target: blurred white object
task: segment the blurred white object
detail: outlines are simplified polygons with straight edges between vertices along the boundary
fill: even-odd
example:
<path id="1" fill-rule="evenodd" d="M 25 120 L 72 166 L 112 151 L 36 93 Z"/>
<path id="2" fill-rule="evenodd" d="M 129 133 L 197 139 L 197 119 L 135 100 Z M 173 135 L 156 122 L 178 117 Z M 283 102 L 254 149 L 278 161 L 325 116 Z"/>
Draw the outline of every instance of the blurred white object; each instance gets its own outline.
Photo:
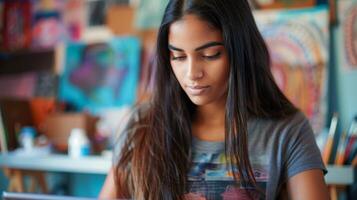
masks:
<path id="1" fill-rule="evenodd" d="M 113 152 L 110 150 L 104 150 L 101 152 L 101 156 L 105 158 L 110 158 L 110 160 L 113 156 Z"/>
<path id="2" fill-rule="evenodd" d="M 316 142 L 321 152 L 323 152 L 326 143 L 328 138 L 328 132 L 329 132 L 327 128 L 324 128 L 322 131 L 322 132 L 315 136 Z"/>
<path id="3" fill-rule="evenodd" d="M 0 145 L 1 153 L 7 153 L 8 151 L 8 149 L 6 141 L 5 131 L 3 123 L 2 115 L 0 114 Z M 1 109 L 0 108 L 0 113 L 1 113 Z M 1 8 L 0 10 L 1 12 Z M 1 16 L 0 18 L 1 20 Z"/>
<path id="4" fill-rule="evenodd" d="M 107 138 L 108 138 L 108 140 L 107 147 L 111 149 L 116 143 L 117 142 L 120 135 L 127 125 L 128 122 L 133 111 L 133 108 L 129 106 L 123 106 L 119 108 L 111 108 L 103 111 L 100 115 L 100 119 L 96 124 L 98 132 L 103 136 Z"/>
<path id="5" fill-rule="evenodd" d="M 114 35 L 110 29 L 105 26 L 96 26 L 92 27 L 89 27 L 85 29 L 84 33 L 82 38 L 84 42 L 89 43 L 97 43 L 104 42 L 108 41 L 114 37 Z"/>
<path id="6" fill-rule="evenodd" d="M 84 156 L 86 156 L 90 154 L 90 144 L 88 139 L 84 130 L 79 128 L 74 128 L 76 129 L 72 129 L 68 142 L 68 153 L 70 157 L 74 158 L 78 158 Z"/>
<path id="7" fill-rule="evenodd" d="M 261 5 L 268 5 L 274 3 L 274 0 L 258 0 L 257 2 Z"/>
<path id="8" fill-rule="evenodd" d="M 30 127 L 23 127 L 20 132 L 20 142 L 24 150 L 28 152 L 32 151 L 34 146 L 35 130 L 34 128 Z"/>
<path id="9" fill-rule="evenodd" d="M 97 123 L 97 128 L 99 131 L 101 135 L 108 137 L 112 137 L 117 134 L 121 132 L 125 127 L 130 117 L 130 113 L 132 112 L 132 108 L 128 106 L 123 106 L 119 108 L 111 108 L 103 111 L 100 115 L 100 119 Z"/>

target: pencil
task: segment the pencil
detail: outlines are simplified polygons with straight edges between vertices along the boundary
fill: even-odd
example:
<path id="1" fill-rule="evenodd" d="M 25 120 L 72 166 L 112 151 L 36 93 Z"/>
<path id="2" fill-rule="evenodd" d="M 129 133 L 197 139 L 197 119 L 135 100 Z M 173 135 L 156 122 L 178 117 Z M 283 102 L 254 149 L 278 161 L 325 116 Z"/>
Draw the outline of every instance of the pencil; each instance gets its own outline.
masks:
<path id="1" fill-rule="evenodd" d="M 334 136 L 336 131 L 338 119 L 338 114 L 336 113 L 334 113 L 332 118 L 331 121 L 329 132 L 325 147 L 323 151 L 323 155 L 322 155 L 324 163 L 327 165 L 329 161 L 331 155 L 333 144 Z"/>

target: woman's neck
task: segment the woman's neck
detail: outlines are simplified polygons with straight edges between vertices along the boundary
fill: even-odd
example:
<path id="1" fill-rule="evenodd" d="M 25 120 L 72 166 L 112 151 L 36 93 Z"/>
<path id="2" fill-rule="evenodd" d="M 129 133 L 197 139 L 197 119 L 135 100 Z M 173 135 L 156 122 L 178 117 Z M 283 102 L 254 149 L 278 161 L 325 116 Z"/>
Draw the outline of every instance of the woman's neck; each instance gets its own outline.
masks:
<path id="1" fill-rule="evenodd" d="M 196 114 L 195 119 L 192 125 L 192 129 L 193 135 L 199 139 L 209 141 L 222 141 L 224 140 L 225 132 L 225 103 L 219 105 L 215 104 L 212 104 L 198 107 L 196 111 Z"/>

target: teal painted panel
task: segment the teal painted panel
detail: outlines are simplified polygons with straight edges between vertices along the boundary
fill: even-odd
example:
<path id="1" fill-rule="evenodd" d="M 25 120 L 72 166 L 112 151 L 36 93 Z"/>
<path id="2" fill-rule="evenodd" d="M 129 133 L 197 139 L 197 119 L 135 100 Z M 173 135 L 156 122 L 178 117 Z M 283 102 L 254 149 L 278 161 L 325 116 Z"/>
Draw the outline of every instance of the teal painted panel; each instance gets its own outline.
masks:
<path id="1" fill-rule="evenodd" d="M 104 175 L 84 174 L 70 174 L 69 183 L 69 193 L 71 196 L 84 197 L 97 197 L 99 193 L 104 182 L 106 176 Z"/>
<path id="2" fill-rule="evenodd" d="M 5 176 L 2 170 L 0 170 L 0 191 L 1 193 L 7 189 L 9 183 L 7 178 Z"/>
<path id="3" fill-rule="evenodd" d="M 341 130 L 346 130 L 348 129 L 353 118 L 357 113 L 357 69 L 350 69 L 345 66 L 343 60 L 345 56 L 343 46 L 343 40 L 340 38 L 343 38 L 342 31 L 339 26 L 334 31 L 335 39 L 335 43 L 337 48 L 336 57 L 337 58 L 336 63 L 337 72 L 336 77 L 337 91 L 338 111 L 340 115 L 340 126 Z"/>

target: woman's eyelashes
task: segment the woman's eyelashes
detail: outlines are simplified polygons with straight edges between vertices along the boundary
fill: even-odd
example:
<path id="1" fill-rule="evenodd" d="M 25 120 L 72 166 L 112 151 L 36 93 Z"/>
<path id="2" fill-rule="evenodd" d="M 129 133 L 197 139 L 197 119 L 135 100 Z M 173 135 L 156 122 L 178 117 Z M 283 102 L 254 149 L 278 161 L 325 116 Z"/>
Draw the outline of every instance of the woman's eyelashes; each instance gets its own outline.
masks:
<path id="1" fill-rule="evenodd" d="M 176 61 L 181 61 L 185 59 L 187 57 L 185 56 L 177 56 L 173 55 L 171 59 L 171 60 Z"/>
<path id="2" fill-rule="evenodd" d="M 213 60 L 217 59 L 221 56 L 221 52 L 218 52 L 214 54 L 204 54 L 200 56 L 202 58 L 208 60 Z M 185 55 L 172 55 L 171 60 L 176 61 L 181 61 L 185 60 L 187 56 Z"/>
<path id="3" fill-rule="evenodd" d="M 213 60 L 217 59 L 221 56 L 221 52 L 218 52 L 212 55 L 203 55 L 204 58 L 208 60 Z"/>

